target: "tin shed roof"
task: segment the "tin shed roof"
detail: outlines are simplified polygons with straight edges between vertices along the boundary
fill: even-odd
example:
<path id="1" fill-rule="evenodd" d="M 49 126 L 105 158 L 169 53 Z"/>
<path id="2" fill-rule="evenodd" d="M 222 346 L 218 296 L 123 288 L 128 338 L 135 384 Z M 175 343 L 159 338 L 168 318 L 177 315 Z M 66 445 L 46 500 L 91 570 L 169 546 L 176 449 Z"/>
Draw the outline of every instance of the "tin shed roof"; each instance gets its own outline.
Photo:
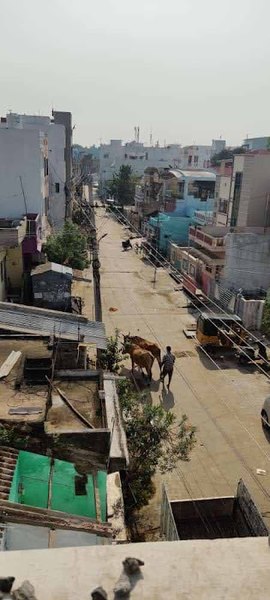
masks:
<path id="1" fill-rule="evenodd" d="M 84 342 L 95 344 L 98 349 L 106 349 L 107 344 L 106 342 L 105 327 L 102 322 L 90 321 L 85 317 L 69 313 L 40 308 L 18 304 L 0 302 L 0 328 L 23 332 L 28 332 L 40 335 L 54 335 L 63 339 L 78 340 L 79 335 L 84 336 Z"/>

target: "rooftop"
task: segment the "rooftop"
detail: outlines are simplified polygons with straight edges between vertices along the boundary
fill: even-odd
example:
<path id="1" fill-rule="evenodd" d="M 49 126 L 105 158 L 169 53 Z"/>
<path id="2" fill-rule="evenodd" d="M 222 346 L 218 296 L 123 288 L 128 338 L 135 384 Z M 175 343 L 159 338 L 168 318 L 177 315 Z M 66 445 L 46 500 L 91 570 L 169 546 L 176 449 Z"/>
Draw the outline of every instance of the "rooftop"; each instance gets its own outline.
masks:
<path id="1" fill-rule="evenodd" d="M 0 324 L 2 329 L 10 330 L 14 332 L 23 332 L 47 336 L 53 335 L 64 339 L 77 340 L 81 335 L 84 339 L 84 342 L 92 344 L 101 349 L 106 349 L 106 343 L 105 328 L 102 322 L 90 321 L 84 316 L 23 305 L 0 302 Z"/>
<path id="2" fill-rule="evenodd" d="M 8 374 L 4 377 L 0 378 L 0 420 L 12 421 L 43 422 L 45 416 L 47 397 L 47 386 L 40 385 L 38 380 L 36 385 L 29 385 L 24 375 L 25 363 L 27 366 L 27 361 L 37 361 L 40 366 L 44 360 L 46 370 L 52 356 L 52 350 L 48 350 L 48 338 L 26 339 L 22 336 L 19 338 L 8 336 L 0 330 L 0 373 L 3 368 L 3 364 L 7 359 L 11 360 L 10 356 L 12 352 L 18 352 L 18 358 Z"/>
<path id="3" fill-rule="evenodd" d="M 51 271 L 63 274 L 68 275 L 72 277 L 73 272 L 72 268 L 59 264 L 52 262 L 47 262 L 47 263 L 39 265 L 32 270 L 31 273 L 32 276 L 39 275 L 46 272 Z"/>
<path id="4" fill-rule="evenodd" d="M 54 389 L 52 393 L 52 405 L 48 412 L 45 425 L 45 430 L 47 434 L 60 434 L 70 432 L 76 432 L 89 431 L 89 427 L 78 418 L 63 399 L 63 394 L 71 404 L 95 429 L 104 427 L 102 417 L 101 403 L 98 393 L 98 384 L 97 380 L 82 379 L 76 380 L 57 380 L 57 375 L 54 384 Z"/>
<path id="5" fill-rule="evenodd" d="M 205 179 L 210 180 L 208 179 L 215 181 L 216 177 L 216 175 L 214 172 L 201 170 L 190 170 L 174 169 L 170 169 L 168 174 L 171 174 L 178 179 L 186 178 L 190 179 L 203 180 Z"/>
<path id="6" fill-rule="evenodd" d="M 46 600 L 56 598 L 68 600 L 88 598 L 95 587 L 101 586 L 107 591 L 109 599 L 113 597 L 113 589 L 122 571 L 122 561 L 129 555 L 140 559 L 145 563 L 141 568 L 141 576 L 136 578 L 131 594 L 132 600 L 162 600 L 169 598 L 180 598 L 192 600 L 238 600 L 243 597 L 249 600 L 268 600 L 269 596 L 268 582 L 270 571 L 268 537 L 249 537 L 239 539 L 197 540 L 174 542 L 157 542 L 81 548 L 66 548 L 34 551 L 0 552 L 0 565 L 1 573 L 14 576 L 16 580 L 14 588 L 18 587 L 27 578 L 35 588 L 35 594 L 38 600 Z"/>

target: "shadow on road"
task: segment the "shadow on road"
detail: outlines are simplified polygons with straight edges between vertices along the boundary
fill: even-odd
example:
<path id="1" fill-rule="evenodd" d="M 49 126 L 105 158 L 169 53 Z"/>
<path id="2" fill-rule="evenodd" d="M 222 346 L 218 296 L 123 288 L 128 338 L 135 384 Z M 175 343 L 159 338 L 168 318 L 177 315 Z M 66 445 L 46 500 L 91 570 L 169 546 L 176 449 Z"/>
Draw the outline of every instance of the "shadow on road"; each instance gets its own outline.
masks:
<path id="1" fill-rule="evenodd" d="M 262 424 L 262 430 L 265 437 L 268 443 L 270 443 L 270 428 Z"/>
<path id="2" fill-rule="evenodd" d="M 163 385 L 160 397 L 161 401 L 161 405 L 163 409 L 167 411 L 171 410 L 174 406 L 175 404 L 174 397 L 173 393 L 164 386 Z"/>

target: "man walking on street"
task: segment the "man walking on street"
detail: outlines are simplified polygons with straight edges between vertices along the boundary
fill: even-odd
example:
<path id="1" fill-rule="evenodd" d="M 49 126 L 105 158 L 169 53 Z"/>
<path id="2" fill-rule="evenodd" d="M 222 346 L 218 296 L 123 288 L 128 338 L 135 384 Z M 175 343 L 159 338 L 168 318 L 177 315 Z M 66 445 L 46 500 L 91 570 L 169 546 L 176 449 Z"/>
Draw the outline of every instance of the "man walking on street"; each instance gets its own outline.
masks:
<path id="1" fill-rule="evenodd" d="M 165 376 L 168 375 L 168 390 L 169 390 L 174 368 L 175 356 L 172 354 L 170 346 L 166 346 L 166 353 L 163 357 L 161 365 L 162 365 L 160 380 L 164 383 Z"/>

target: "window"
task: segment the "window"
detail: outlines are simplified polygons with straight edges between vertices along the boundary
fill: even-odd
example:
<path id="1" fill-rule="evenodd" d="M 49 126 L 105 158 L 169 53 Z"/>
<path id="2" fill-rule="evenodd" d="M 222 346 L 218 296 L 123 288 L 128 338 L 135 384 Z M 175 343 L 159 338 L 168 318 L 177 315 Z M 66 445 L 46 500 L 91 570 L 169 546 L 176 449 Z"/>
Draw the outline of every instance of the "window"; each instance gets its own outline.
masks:
<path id="1" fill-rule="evenodd" d="M 188 165 L 191 165 L 192 163 L 192 155 L 189 155 L 188 158 Z"/>
<path id="2" fill-rule="evenodd" d="M 195 157 L 194 155 L 194 167 L 196 165 L 197 167 L 198 163 L 199 158 L 197 154 Z"/>
<path id="3" fill-rule="evenodd" d="M 48 158 L 45 158 L 44 156 L 44 176 L 47 176 L 48 174 Z"/>
<path id="4" fill-rule="evenodd" d="M 241 172 L 236 172 L 235 177 L 235 182 L 233 198 L 232 211 L 231 222 L 231 226 L 236 226 L 237 224 L 238 215 L 240 199 L 241 194 L 242 182 L 243 173 Z"/>
<path id="5" fill-rule="evenodd" d="M 4 261 L 1 261 L 0 266 L 0 272 L 1 282 L 3 282 L 5 278 L 5 270 Z"/>
<path id="6" fill-rule="evenodd" d="M 60 184 L 59 183 L 55 183 L 55 193 L 59 193 L 60 191 Z"/>
<path id="7" fill-rule="evenodd" d="M 184 181 L 180 181 L 178 184 L 178 198 L 180 199 L 184 199 L 185 183 Z"/>
<path id="8" fill-rule="evenodd" d="M 103 155 L 104 159 L 109 158 L 109 153 L 107 153 Z"/>
<path id="9" fill-rule="evenodd" d="M 75 486 L 75 495 L 78 496 L 87 495 L 86 485 L 87 483 L 87 477 L 86 475 L 80 476 L 81 475 L 76 475 L 74 480 Z"/>
<path id="10" fill-rule="evenodd" d="M 227 214 L 228 210 L 228 204 L 229 204 L 228 200 L 219 199 L 219 212 L 223 214 Z"/>
<path id="11" fill-rule="evenodd" d="M 192 180 L 188 185 L 188 195 L 192 196 L 195 198 L 200 198 L 202 202 L 203 201 L 207 201 L 210 198 L 214 198 L 215 190 L 215 182 L 213 181 L 195 181 L 195 179 L 192 183 Z"/>

